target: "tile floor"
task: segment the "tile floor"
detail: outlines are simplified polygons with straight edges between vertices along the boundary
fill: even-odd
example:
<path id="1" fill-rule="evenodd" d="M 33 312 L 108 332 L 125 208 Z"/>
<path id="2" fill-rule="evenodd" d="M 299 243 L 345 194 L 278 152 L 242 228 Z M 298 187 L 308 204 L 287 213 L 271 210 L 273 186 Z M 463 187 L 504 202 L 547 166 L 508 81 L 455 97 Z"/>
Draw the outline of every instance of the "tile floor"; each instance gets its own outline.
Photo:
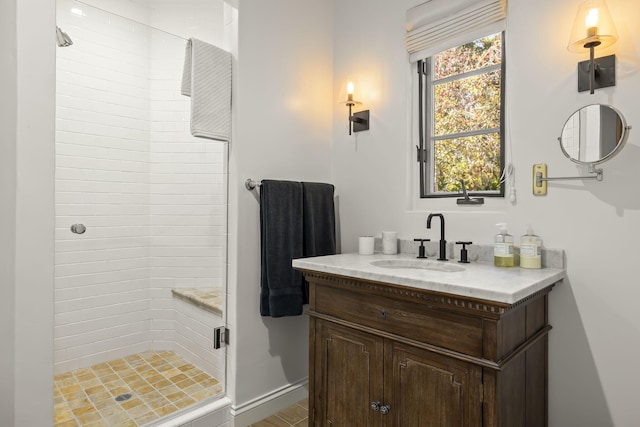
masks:
<path id="1" fill-rule="evenodd" d="M 308 401 L 305 399 L 269 417 L 251 425 L 250 427 L 308 427 Z"/>
<path id="2" fill-rule="evenodd" d="M 57 375 L 54 379 L 54 427 L 73 427 L 77 426 L 98 427 L 130 427 L 140 426 L 222 392 L 222 385 L 215 379 L 170 351 L 154 352 L 150 351 Z M 114 398 L 124 394 L 132 394 L 129 399 L 119 402 Z"/>

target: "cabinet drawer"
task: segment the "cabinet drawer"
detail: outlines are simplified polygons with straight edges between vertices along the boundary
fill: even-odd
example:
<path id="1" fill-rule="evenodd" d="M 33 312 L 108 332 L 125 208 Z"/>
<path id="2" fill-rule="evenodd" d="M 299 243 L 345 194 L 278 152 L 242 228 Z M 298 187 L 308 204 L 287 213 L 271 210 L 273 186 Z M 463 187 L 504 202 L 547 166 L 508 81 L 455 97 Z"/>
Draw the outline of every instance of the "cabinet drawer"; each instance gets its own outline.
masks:
<path id="1" fill-rule="evenodd" d="M 396 300 L 386 297 L 375 295 L 370 295 L 326 286 L 316 285 L 315 294 L 315 311 L 341 319 L 384 331 L 393 334 L 473 356 L 482 357 L 482 349 L 483 327 L 481 319 L 440 310 L 432 309 L 425 305 Z"/>

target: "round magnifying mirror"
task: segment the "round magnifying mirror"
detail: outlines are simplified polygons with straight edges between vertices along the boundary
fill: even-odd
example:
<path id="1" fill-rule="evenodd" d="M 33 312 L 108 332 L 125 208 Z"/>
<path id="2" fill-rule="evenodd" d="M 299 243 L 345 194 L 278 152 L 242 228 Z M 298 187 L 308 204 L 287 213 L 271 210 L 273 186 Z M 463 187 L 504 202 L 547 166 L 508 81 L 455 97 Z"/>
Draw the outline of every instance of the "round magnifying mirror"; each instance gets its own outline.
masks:
<path id="1" fill-rule="evenodd" d="M 630 128 L 621 113 L 613 107 L 599 104 L 593 104 L 581 108 L 577 111 L 566 121 L 559 139 L 562 151 L 569 159 L 577 163 L 594 165 L 605 161 L 611 158 L 621 150 L 627 140 Z"/>

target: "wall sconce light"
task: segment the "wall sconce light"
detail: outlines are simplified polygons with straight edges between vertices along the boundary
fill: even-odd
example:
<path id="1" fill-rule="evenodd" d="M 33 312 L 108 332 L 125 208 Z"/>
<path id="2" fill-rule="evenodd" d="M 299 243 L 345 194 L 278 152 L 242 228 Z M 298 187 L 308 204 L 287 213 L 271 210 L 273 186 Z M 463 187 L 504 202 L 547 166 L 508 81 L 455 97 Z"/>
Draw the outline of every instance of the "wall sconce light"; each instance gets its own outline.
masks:
<path id="1" fill-rule="evenodd" d="M 615 55 L 594 59 L 594 51 L 596 47 L 602 48 L 610 46 L 616 42 L 618 37 L 614 24 L 606 4 L 605 0 L 586 0 L 581 3 L 573 26 L 567 50 L 577 53 L 583 53 L 585 48 L 590 50 L 590 60 L 578 62 L 578 92 L 589 90 L 591 95 L 597 89 L 611 86 L 615 86 Z"/>
<path id="2" fill-rule="evenodd" d="M 362 131 L 369 130 L 369 110 L 360 111 L 352 114 L 352 106 L 362 105 L 362 103 L 357 101 L 353 101 L 353 96 L 354 86 L 352 82 L 347 83 L 347 100 L 343 103 L 348 106 L 349 112 L 349 136 L 354 132 L 358 132 Z"/>

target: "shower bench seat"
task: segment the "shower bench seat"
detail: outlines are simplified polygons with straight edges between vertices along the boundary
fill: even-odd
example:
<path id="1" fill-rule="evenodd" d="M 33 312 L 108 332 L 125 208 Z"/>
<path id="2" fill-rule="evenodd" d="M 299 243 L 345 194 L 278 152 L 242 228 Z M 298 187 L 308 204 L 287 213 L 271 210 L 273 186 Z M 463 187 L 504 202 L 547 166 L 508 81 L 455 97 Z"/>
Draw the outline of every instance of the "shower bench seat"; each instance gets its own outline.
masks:
<path id="1" fill-rule="evenodd" d="M 216 315 L 222 317 L 223 312 L 224 294 L 224 290 L 220 288 L 174 288 L 172 291 L 173 297 L 184 301 Z"/>

